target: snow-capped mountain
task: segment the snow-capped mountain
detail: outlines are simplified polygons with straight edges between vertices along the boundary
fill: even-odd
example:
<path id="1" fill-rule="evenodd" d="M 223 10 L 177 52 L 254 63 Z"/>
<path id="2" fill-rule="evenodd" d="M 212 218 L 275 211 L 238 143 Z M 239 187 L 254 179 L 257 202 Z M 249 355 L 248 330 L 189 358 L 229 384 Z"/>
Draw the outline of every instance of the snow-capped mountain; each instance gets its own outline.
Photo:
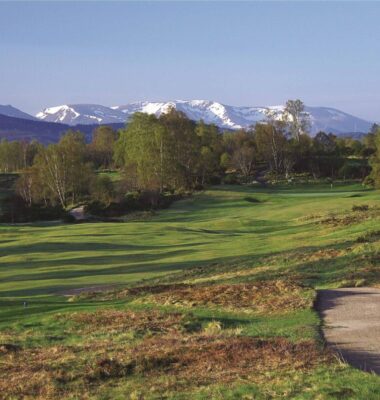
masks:
<path id="1" fill-rule="evenodd" d="M 282 117 L 285 106 L 255 107 L 225 105 L 217 102 L 204 100 L 177 100 L 166 102 L 137 102 L 119 106 L 109 107 L 98 105 L 66 105 L 48 108 L 37 114 L 36 117 L 45 121 L 66 123 L 70 125 L 83 124 L 102 124 L 126 122 L 136 112 L 142 112 L 159 116 L 163 113 L 167 113 L 170 108 L 174 108 L 185 113 L 189 118 L 197 121 L 202 119 L 207 123 L 213 123 L 221 128 L 234 130 L 251 126 L 258 122 L 265 121 L 267 111 L 272 110 L 278 119 Z M 324 107 L 305 107 L 305 111 L 309 115 L 311 126 L 311 133 L 314 134 L 321 130 L 338 134 L 358 132 L 368 132 L 371 127 L 372 123 L 335 109 Z"/>
<path id="2" fill-rule="evenodd" d="M 37 114 L 36 117 L 47 122 L 55 122 L 64 123 L 69 125 L 88 124 L 97 124 L 122 123 L 126 121 L 125 115 L 121 111 L 100 105 L 90 104 L 77 104 L 75 105 L 64 105 L 47 108 Z"/>
<path id="3" fill-rule="evenodd" d="M 189 101 L 177 100 L 178 101 L 160 102 L 141 102 L 133 103 L 121 106 L 111 107 L 113 109 L 122 111 L 128 118 L 135 112 L 139 111 L 150 114 L 160 115 L 168 112 L 170 108 L 174 108 L 185 113 L 190 119 L 198 121 L 202 119 L 207 123 L 212 123 L 222 128 L 229 129 L 239 129 L 248 127 L 257 122 L 265 119 L 265 107 L 239 107 L 226 105 L 216 102 L 204 100 L 193 100 Z"/>
<path id="4" fill-rule="evenodd" d="M 36 120 L 36 118 L 14 107 L 10 105 L 0 105 L 0 115 L 4 115 L 6 116 L 24 119 L 32 120 Z"/>

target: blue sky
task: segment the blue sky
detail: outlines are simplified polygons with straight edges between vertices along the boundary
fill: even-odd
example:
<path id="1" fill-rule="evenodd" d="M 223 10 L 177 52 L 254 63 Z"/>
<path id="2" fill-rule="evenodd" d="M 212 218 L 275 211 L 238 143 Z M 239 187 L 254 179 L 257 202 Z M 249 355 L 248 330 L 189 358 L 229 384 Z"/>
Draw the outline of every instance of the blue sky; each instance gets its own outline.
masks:
<path id="1" fill-rule="evenodd" d="M 107 105 L 116 105 L 139 100 L 208 99 L 234 105 L 268 105 L 281 104 L 289 98 L 301 98 L 306 104 L 332 106 L 370 120 L 380 120 L 380 2 L 238 2 L 0 2 L 0 104 L 11 104 L 33 114 L 43 107 L 71 103 L 97 103 Z"/>

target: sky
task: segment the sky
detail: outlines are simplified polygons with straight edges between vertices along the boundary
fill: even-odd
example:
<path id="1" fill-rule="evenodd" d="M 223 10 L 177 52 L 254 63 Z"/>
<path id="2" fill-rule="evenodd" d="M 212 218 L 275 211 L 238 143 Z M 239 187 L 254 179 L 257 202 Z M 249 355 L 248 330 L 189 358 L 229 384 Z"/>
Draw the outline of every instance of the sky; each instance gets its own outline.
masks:
<path id="1" fill-rule="evenodd" d="M 186 2 L 182 1 L 160 2 L 67 2 L 36 2 L 0 2 L 0 104 L 9 104 L 33 114 L 46 107 L 63 104 L 90 103 L 112 106 L 141 100 L 160 101 L 179 99 L 204 99 L 218 101 L 225 104 L 257 106 L 282 104 L 288 99 L 301 98 L 307 105 L 333 107 L 372 121 L 380 121 L 380 2 L 275 1 L 257 2 Z"/>

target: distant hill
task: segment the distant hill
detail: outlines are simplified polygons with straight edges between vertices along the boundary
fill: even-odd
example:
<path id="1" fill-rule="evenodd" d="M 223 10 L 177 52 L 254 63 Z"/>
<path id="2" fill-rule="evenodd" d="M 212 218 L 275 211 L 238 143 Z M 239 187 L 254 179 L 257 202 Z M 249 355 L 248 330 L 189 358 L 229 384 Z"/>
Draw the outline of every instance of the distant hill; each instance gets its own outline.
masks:
<path id="1" fill-rule="evenodd" d="M 25 119 L 32 120 L 37 120 L 37 118 L 26 113 L 10 105 L 0 105 L 0 114 L 3 115 L 12 117 Z"/>
<path id="2" fill-rule="evenodd" d="M 17 118 L 0 114 L 0 139 L 17 140 L 23 140 L 30 141 L 35 139 L 45 144 L 57 142 L 59 139 L 67 130 L 72 129 L 79 130 L 85 134 L 86 140 L 90 141 L 93 130 L 99 126 L 99 124 L 91 125 L 82 125 L 72 126 L 65 124 L 29 119 Z M 107 124 L 115 129 L 119 129 L 125 125 L 123 122 L 118 124 Z"/>

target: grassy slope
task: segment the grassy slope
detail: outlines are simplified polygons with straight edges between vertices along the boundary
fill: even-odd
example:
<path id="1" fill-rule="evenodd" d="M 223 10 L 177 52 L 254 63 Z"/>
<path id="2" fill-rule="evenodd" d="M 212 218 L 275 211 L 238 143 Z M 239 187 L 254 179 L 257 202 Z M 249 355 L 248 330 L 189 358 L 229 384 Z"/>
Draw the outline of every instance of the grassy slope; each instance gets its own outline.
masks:
<path id="1" fill-rule="evenodd" d="M 64 338 L 60 337 L 64 326 L 54 318 L 55 313 L 100 309 L 106 307 L 121 309 L 146 309 L 157 308 L 165 311 L 178 310 L 178 306 L 153 304 L 151 300 L 137 302 L 130 298 L 102 300 L 96 298 L 70 302 L 58 294 L 62 291 L 78 287 L 109 284 L 132 284 L 143 279 L 150 284 L 166 282 L 213 283 L 225 283 L 254 282 L 258 280 L 294 278 L 302 284 L 314 287 L 333 287 L 345 284 L 378 284 L 378 242 L 359 244 L 355 242 L 360 235 L 378 229 L 379 218 L 372 216 L 360 222 L 334 225 L 316 223 L 330 213 L 349 213 L 354 204 L 367 204 L 374 207 L 379 205 L 377 192 L 362 190 L 360 186 L 310 186 L 288 188 L 264 189 L 234 187 L 219 187 L 178 203 L 149 220 L 124 223 L 64 225 L 54 223 L 11 226 L 0 226 L 0 326 L 7 329 L 4 337 L 9 338 L 9 327 L 11 322 L 12 340 L 25 346 L 49 346 L 57 344 L 82 343 L 72 331 Z M 255 393 L 260 398 L 317 398 L 380 398 L 380 379 L 337 364 L 315 368 L 312 373 L 294 374 L 274 383 L 273 376 L 255 386 L 244 381 L 226 390 L 222 384 L 199 389 L 189 388 L 192 397 L 238 398 Z M 239 334 L 267 338 L 281 336 L 296 341 L 307 338 L 318 338 L 319 320 L 311 308 L 288 311 L 285 315 L 278 313 L 247 313 L 197 305 L 190 310 L 184 306 L 180 310 L 185 313 L 191 312 L 201 326 L 205 328 L 210 321 L 219 321 L 224 329 L 239 329 Z M 126 382 L 122 379 L 103 390 L 101 386 L 91 393 L 97 398 L 107 398 L 105 393 L 122 396 L 133 388 L 144 391 L 144 380 Z M 179 397 L 186 389 L 169 389 L 165 395 Z M 23 309 L 21 305 L 24 299 L 29 301 L 29 308 Z"/>

